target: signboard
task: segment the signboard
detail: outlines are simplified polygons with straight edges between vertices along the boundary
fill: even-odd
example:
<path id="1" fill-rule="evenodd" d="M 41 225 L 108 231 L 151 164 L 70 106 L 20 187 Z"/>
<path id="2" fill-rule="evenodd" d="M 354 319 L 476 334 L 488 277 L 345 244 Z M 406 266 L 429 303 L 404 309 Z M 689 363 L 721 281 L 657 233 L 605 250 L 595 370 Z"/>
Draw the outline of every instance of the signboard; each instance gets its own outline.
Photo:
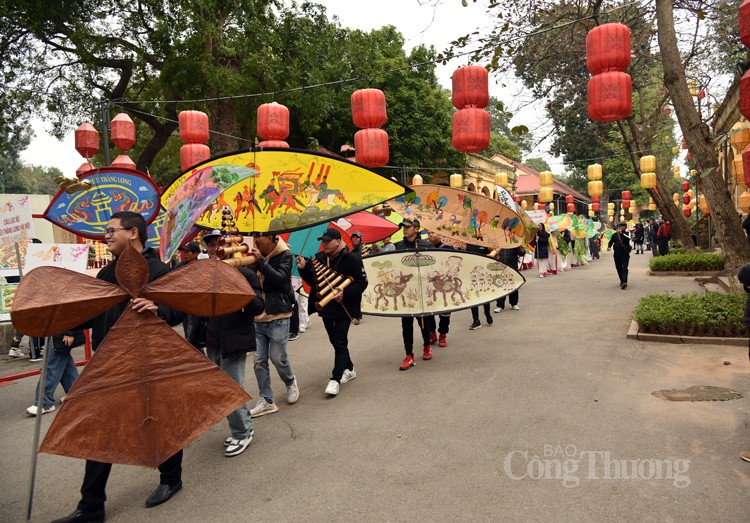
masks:
<path id="1" fill-rule="evenodd" d="M 3 244 L 15 241 L 26 240 L 30 240 L 34 235 L 31 205 L 29 195 L 16 195 L 8 194 L 6 195 L 0 195 L 0 237 Z"/>
<path id="2" fill-rule="evenodd" d="M 12 304 L 18 285 L 16 282 L 11 284 L 0 284 L 0 321 L 11 321 L 10 313 Z"/>

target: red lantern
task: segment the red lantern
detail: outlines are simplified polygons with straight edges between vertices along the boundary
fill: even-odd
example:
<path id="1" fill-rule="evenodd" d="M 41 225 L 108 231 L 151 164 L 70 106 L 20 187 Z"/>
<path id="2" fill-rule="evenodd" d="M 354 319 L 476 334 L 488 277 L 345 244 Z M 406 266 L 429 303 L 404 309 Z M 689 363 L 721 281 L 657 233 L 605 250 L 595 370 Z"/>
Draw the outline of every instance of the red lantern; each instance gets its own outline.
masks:
<path id="1" fill-rule="evenodd" d="M 356 132 L 354 138 L 357 163 L 370 167 L 379 167 L 387 164 L 389 159 L 389 153 L 388 136 L 387 132 L 381 129 L 375 129 L 371 128 L 361 130 Z"/>
<path id="2" fill-rule="evenodd" d="M 360 128 L 377 128 L 383 126 L 387 121 L 387 113 L 385 95 L 380 89 L 363 89 L 355 92 L 351 95 L 352 118 L 355 125 Z"/>
<path id="3" fill-rule="evenodd" d="M 689 151 L 686 156 L 687 160 L 692 160 L 692 158 L 693 158 L 691 153 Z"/>
<path id="4" fill-rule="evenodd" d="M 87 161 L 80 165 L 76 171 L 76 175 L 79 179 L 91 170 L 96 168 L 95 167 L 94 165 Z"/>
<path id="5" fill-rule="evenodd" d="M 706 93 L 705 90 L 699 90 L 697 94 L 697 99 L 700 100 L 704 99 L 706 97 Z"/>
<path id="6" fill-rule="evenodd" d="M 682 149 L 687 150 L 688 148 L 687 142 L 685 137 L 683 135 L 682 139 L 681 146 Z"/>
<path id="7" fill-rule="evenodd" d="M 576 209 L 575 206 L 576 205 L 572 203 L 568 203 L 566 207 L 568 213 L 575 213 Z"/>
<path id="8" fill-rule="evenodd" d="M 687 192 L 683 194 L 682 198 L 683 204 L 687 205 L 688 203 L 689 205 L 691 198 L 690 196 Z"/>
<path id="9" fill-rule="evenodd" d="M 623 209 L 627 209 L 629 208 L 631 203 L 630 200 L 622 200 L 621 205 L 621 206 Z"/>
<path id="10" fill-rule="evenodd" d="M 744 183 L 746 187 L 750 187 L 750 144 L 745 149 L 742 154 L 743 170 Z M 745 168 L 745 161 L 747 161 L 749 165 Z"/>
<path id="11" fill-rule="evenodd" d="M 209 159 L 210 159 L 210 150 L 208 146 L 198 143 L 185 143 L 180 149 L 181 168 L 183 172 Z"/>
<path id="12" fill-rule="evenodd" d="M 181 141 L 188 143 L 205 144 L 209 139 L 209 122 L 208 115 L 200 111 L 188 110 L 180 112 L 178 116 L 179 126 L 179 132 Z"/>
<path id="13" fill-rule="evenodd" d="M 112 167 L 116 167 L 133 169 L 137 168 L 135 164 L 129 156 L 125 154 L 120 154 L 111 164 Z"/>
<path id="14" fill-rule="evenodd" d="M 622 199 L 625 200 L 630 200 L 631 198 L 631 193 L 629 190 L 626 190 L 622 191 Z"/>
<path id="15" fill-rule="evenodd" d="M 516 194 L 513 198 L 513 199 L 516 203 L 520 203 L 521 201 L 521 197 L 517 195 Z"/>
<path id="16" fill-rule="evenodd" d="M 482 109 L 470 108 L 466 108 L 455 112 L 453 118 L 453 126 L 452 143 L 453 147 L 459 151 L 469 153 L 474 153 L 484 151 L 489 146 L 490 140 L 490 116 L 488 112 Z"/>
<path id="17" fill-rule="evenodd" d="M 122 151 L 127 151 L 135 144 L 136 132 L 135 125 L 131 118 L 125 113 L 121 113 L 116 115 L 111 122 L 111 138 L 113 143 Z"/>
<path id="18" fill-rule="evenodd" d="M 264 148 L 289 148 L 289 144 L 285 141 L 275 140 L 267 140 L 259 143 L 257 147 Z"/>
<path id="19" fill-rule="evenodd" d="M 689 181 L 685 180 L 681 182 L 681 188 L 683 192 L 687 192 L 690 188 L 690 184 Z"/>
<path id="20" fill-rule="evenodd" d="M 488 79 L 488 72 L 486 68 L 479 66 L 466 66 L 458 69 L 454 72 L 452 79 L 452 100 L 453 104 L 457 109 L 472 108 L 486 108 L 489 102 Z"/>
<path id="21" fill-rule="evenodd" d="M 573 204 L 574 202 L 574 197 L 571 195 L 566 195 L 565 200 L 567 205 L 568 204 Z"/>
<path id="22" fill-rule="evenodd" d="M 83 157 L 88 159 L 93 157 L 99 151 L 99 133 L 90 123 L 84 122 L 75 130 L 75 148 Z"/>
<path id="23" fill-rule="evenodd" d="M 739 9 L 739 32 L 741 41 L 746 47 L 750 48 L 750 0 L 744 0 Z"/>
<path id="24" fill-rule="evenodd" d="M 601 196 L 600 195 L 596 195 L 591 197 L 592 202 L 597 203 L 599 203 L 601 198 Z"/>
<path id="25" fill-rule="evenodd" d="M 683 205 L 683 213 L 686 218 L 688 218 L 690 217 L 692 213 L 691 209 L 689 205 Z"/>
<path id="26" fill-rule="evenodd" d="M 592 203 L 592 210 L 595 212 L 599 212 L 600 210 L 600 204 L 599 202 L 596 202 Z"/>
<path id="27" fill-rule="evenodd" d="M 288 108 L 275 102 L 260 105 L 257 110 L 257 131 L 258 135 L 266 140 L 284 140 L 289 134 L 289 112 Z"/>
<path id="28" fill-rule="evenodd" d="M 630 30 L 626 25 L 618 23 L 610 23 L 597 26 L 587 34 L 586 42 L 587 64 L 588 71 L 595 75 L 609 71 L 625 71 L 631 63 L 630 46 Z"/>
<path id="29" fill-rule="evenodd" d="M 627 117 L 632 111 L 632 85 L 631 78 L 628 74 L 621 72 L 605 72 L 592 77 L 588 84 L 588 115 L 593 120 L 603 122 L 610 122 Z"/>

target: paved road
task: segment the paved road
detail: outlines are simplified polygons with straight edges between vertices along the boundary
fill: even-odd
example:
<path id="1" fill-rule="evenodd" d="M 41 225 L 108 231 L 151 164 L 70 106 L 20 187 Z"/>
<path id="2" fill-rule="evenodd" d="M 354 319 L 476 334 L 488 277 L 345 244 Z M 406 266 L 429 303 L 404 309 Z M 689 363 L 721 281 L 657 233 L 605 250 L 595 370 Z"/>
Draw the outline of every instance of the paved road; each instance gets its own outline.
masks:
<path id="1" fill-rule="evenodd" d="M 256 437 L 248 451 L 236 458 L 224 458 L 222 441 L 227 435 L 226 423 L 220 423 L 185 450 L 184 490 L 164 506 L 146 510 L 142 504 L 158 482 L 156 471 L 116 465 L 108 484 L 107 521 L 126 523 L 148 521 L 174 522 L 471 520 L 476 521 L 748 521 L 750 517 L 750 464 L 740 461 L 738 451 L 750 448 L 750 368 L 746 349 L 739 347 L 647 343 L 625 339 L 637 299 L 650 293 L 701 291 L 690 277 L 647 277 L 648 254 L 632 257 L 629 289 L 620 291 L 611 254 L 605 253 L 601 261 L 541 281 L 533 271 L 524 271 L 528 281 L 521 291 L 521 310 L 494 314 L 496 325 L 469 332 L 470 312 L 454 312 L 448 348 L 434 350 L 434 359 L 401 373 L 396 369 L 403 356 L 398 319 L 368 317 L 350 332 L 358 379 L 344 385 L 338 397 L 329 400 L 323 392 L 334 359 L 319 318 L 289 349 L 301 388 L 300 402 L 286 406 L 278 377 L 272 375 L 281 410 L 255 421 Z M 33 395 L 34 379 L 25 379 L 0 389 L 0 467 L 3 487 L 0 491 L 0 521 L 23 520 L 34 421 L 23 414 Z M 77 500 L 84 465 L 80 460 L 40 454 L 33 521 L 47 521 L 72 511 Z M 654 397 L 652 391 L 710 384 L 740 391 L 746 397 L 728 402 L 673 403 Z M 0 361 L 2 375 L 38 364 Z M 258 390 L 251 370 L 245 387 L 254 397 Z M 53 415 L 42 418 L 45 430 Z"/>

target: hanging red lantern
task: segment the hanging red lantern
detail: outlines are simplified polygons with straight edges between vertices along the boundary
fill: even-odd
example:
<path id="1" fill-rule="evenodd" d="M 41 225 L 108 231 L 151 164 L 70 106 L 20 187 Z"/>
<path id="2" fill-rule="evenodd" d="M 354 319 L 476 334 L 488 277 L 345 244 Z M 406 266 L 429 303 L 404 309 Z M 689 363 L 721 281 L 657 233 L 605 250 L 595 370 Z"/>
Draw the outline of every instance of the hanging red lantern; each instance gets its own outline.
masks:
<path id="1" fill-rule="evenodd" d="M 574 203 L 574 199 L 573 195 L 566 195 L 565 200 L 567 205 L 568 204 L 572 204 Z"/>
<path id="2" fill-rule="evenodd" d="M 369 167 L 379 167 L 387 164 L 389 159 L 389 153 L 388 136 L 387 132 L 381 129 L 375 129 L 371 128 L 361 130 L 356 132 L 354 138 L 357 162 L 362 165 Z"/>
<path id="3" fill-rule="evenodd" d="M 289 144 L 285 141 L 277 140 L 266 140 L 258 143 L 258 147 L 263 148 L 290 148 Z"/>
<path id="4" fill-rule="evenodd" d="M 750 186 L 750 145 L 748 145 L 742 153 L 742 160 L 743 180 L 746 187 Z M 745 168 L 745 162 L 749 165 Z"/>
<path id="5" fill-rule="evenodd" d="M 690 184 L 689 181 L 685 180 L 681 183 L 681 188 L 683 192 L 687 192 L 690 188 Z"/>
<path id="6" fill-rule="evenodd" d="M 134 145 L 136 137 L 136 130 L 135 125 L 131 118 L 125 113 L 120 113 L 115 116 L 111 122 L 111 138 L 116 147 L 122 151 L 128 151 Z"/>
<path id="7" fill-rule="evenodd" d="M 692 213 L 691 209 L 689 205 L 683 205 L 683 213 L 686 218 L 690 218 L 690 217 Z"/>
<path id="8" fill-rule="evenodd" d="M 626 25 L 618 23 L 610 23 L 598 26 L 592 29 L 587 35 L 586 41 L 587 67 L 590 73 L 596 75 L 603 72 L 612 71 L 625 71 L 631 63 L 630 44 L 630 30 Z"/>
<path id="9" fill-rule="evenodd" d="M 592 203 L 592 210 L 595 212 L 599 212 L 600 210 L 600 204 L 599 202 L 596 202 Z"/>
<path id="10" fill-rule="evenodd" d="M 632 111 L 632 83 L 631 78 L 628 74 L 621 72 L 605 72 L 594 76 L 589 80 L 587 89 L 588 99 L 588 115 L 593 120 L 603 122 L 610 122 L 627 117 Z"/>
<path id="11" fill-rule="evenodd" d="M 75 148 L 84 158 L 89 159 L 96 155 L 99 149 L 99 134 L 92 124 L 85 122 L 78 127 L 75 132 Z"/>
<path id="12" fill-rule="evenodd" d="M 744 0 L 739 9 L 739 33 L 742 43 L 748 48 L 750 48 L 750 0 Z"/>
<path id="13" fill-rule="evenodd" d="M 79 179 L 87 173 L 93 169 L 95 169 L 95 166 L 89 162 L 85 162 L 79 166 L 76 171 L 76 175 Z"/>
<path id="14" fill-rule="evenodd" d="M 472 108 L 486 108 L 489 102 L 488 79 L 488 72 L 486 68 L 479 66 L 466 66 L 460 68 L 455 71 L 452 77 L 452 100 L 453 104 L 457 109 Z"/>
<path id="15" fill-rule="evenodd" d="M 192 110 L 187 110 L 179 113 L 178 117 L 180 140 L 185 143 L 205 144 L 209 139 L 209 122 L 208 115 L 204 112 Z"/>
<path id="16" fill-rule="evenodd" d="M 591 198 L 592 202 L 597 203 L 599 203 L 601 199 L 601 196 L 599 195 L 592 195 Z"/>
<path id="17" fill-rule="evenodd" d="M 376 89 L 361 89 L 353 93 L 351 97 L 352 118 L 355 125 L 360 128 L 377 128 L 383 126 L 387 121 L 387 112 L 385 96 L 382 90 Z"/>
<path id="18" fill-rule="evenodd" d="M 289 112 L 288 108 L 275 102 L 260 105 L 257 110 L 257 131 L 258 135 L 266 140 L 283 140 L 289 136 Z"/>
<path id="19" fill-rule="evenodd" d="M 630 200 L 622 200 L 621 205 L 622 209 L 627 209 L 629 208 L 631 203 Z"/>
<path id="20" fill-rule="evenodd" d="M 517 195 L 515 195 L 514 197 L 513 195 L 513 199 L 516 203 L 520 203 L 521 201 L 521 197 Z"/>
<path id="21" fill-rule="evenodd" d="M 122 154 L 116 157 L 114 161 L 112 161 L 111 166 L 116 167 L 132 169 L 136 168 L 135 164 L 129 156 L 125 154 Z"/>
<path id="22" fill-rule="evenodd" d="M 628 190 L 623 190 L 622 193 L 622 199 L 625 200 L 630 200 L 631 198 L 631 192 Z"/>
<path id="23" fill-rule="evenodd" d="M 691 153 L 689 151 L 686 156 L 687 160 L 692 160 L 692 158 L 693 158 Z"/>
<path id="24" fill-rule="evenodd" d="M 181 168 L 183 172 L 201 163 L 210 159 L 210 150 L 208 146 L 198 143 L 185 143 L 180 149 Z"/>
<path id="25" fill-rule="evenodd" d="M 473 153 L 484 151 L 489 146 L 490 140 L 490 116 L 488 112 L 482 109 L 472 108 L 465 108 L 454 113 L 453 120 L 452 146 L 460 152 Z"/>
<path id="26" fill-rule="evenodd" d="M 683 194 L 682 198 L 683 204 L 689 204 L 691 199 L 690 195 L 687 192 Z"/>
<path id="27" fill-rule="evenodd" d="M 706 93 L 705 90 L 699 90 L 697 94 L 697 99 L 700 100 L 704 99 L 706 97 Z"/>
<path id="28" fill-rule="evenodd" d="M 575 213 L 576 210 L 575 205 L 576 204 L 569 203 L 566 205 L 567 211 L 567 213 Z"/>

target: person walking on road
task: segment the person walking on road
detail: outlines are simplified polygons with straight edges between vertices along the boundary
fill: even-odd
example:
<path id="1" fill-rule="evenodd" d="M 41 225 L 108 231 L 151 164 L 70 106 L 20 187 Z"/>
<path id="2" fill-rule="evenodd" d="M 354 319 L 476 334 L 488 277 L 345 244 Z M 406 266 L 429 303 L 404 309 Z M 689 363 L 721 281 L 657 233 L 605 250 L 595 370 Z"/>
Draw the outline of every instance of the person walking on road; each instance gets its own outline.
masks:
<path id="1" fill-rule="evenodd" d="M 614 249 L 614 261 L 620 281 L 620 288 L 623 289 L 627 288 L 629 257 L 631 249 L 630 242 L 630 237 L 626 231 L 627 223 L 621 222 L 617 231 L 610 238 L 608 246 L 608 250 Z"/>

